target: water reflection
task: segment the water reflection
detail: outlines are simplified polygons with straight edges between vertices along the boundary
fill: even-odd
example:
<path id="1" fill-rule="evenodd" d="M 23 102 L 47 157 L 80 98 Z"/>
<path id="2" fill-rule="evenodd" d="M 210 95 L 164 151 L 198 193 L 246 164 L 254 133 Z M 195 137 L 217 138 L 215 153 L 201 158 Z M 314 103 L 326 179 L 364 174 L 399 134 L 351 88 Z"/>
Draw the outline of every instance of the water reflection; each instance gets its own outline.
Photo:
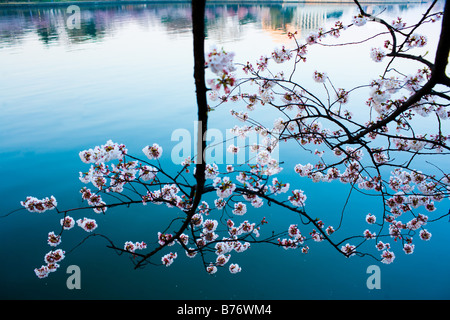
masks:
<path id="1" fill-rule="evenodd" d="M 64 43 L 74 44 L 92 41 L 101 41 L 106 37 L 113 36 L 121 27 L 125 23 L 132 22 L 143 28 L 160 28 L 170 35 L 179 36 L 190 32 L 191 24 L 191 17 L 190 4 L 168 4 L 121 5 L 88 7 L 84 5 L 81 10 L 81 29 L 68 29 L 66 22 L 70 14 L 66 12 L 66 7 L 48 7 L 12 8 L 0 10 L 0 48 L 16 46 L 29 36 L 37 35 L 39 40 L 45 45 Z M 301 4 L 265 5 L 227 4 L 211 4 L 206 7 L 207 35 L 220 39 L 236 40 L 242 36 L 243 26 L 247 24 L 257 24 L 263 31 L 271 33 L 274 37 L 296 29 L 302 35 L 321 26 L 329 20 L 340 19 L 345 11 L 354 10 L 354 6 L 330 4 L 323 5 Z M 384 10 L 388 12 L 395 10 L 402 11 L 412 5 L 383 5 Z M 371 11 L 376 7 L 366 6 L 364 10 Z"/>
<path id="2" fill-rule="evenodd" d="M 81 29 L 69 29 L 66 25 L 68 15 L 65 7 L 0 10 L 0 61 L 3 75 L 0 79 L 0 166 L 5 169 L 0 191 L 4 198 L 3 211 L 13 210 L 26 195 L 46 196 L 54 194 L 64 208 L 79 205 L 79 198 L 75 193 L 80 187 L 78 172 L 83 169 L 78 156 L 78 151 L 104 143 L 108 139 L 127 144 L 131 153 L 138 155 L 143 145 L 155 142 L 167 147 L 165 152 L 170 158 L 170 148 L 178 142 L 170 140 L 174 128 L 183 128 L 193 132 L 196 110 L 192 70 L 190 5 L 172 4 L 168 5 L 81 7 Z M 0 279 L 0 297 L 11 299 L 60 298 L 167 299 L 231 299 L 298 299 L 399 297 L 408 298 L 448 298 L 448 259 L 441 259 L 434 270 L 419 281 L 410 281 L 422 270 L 426 270 L 442 248 L 400 263 L 383 274 L 383 282 L 399 284 L 375 293 L 367 291 L 365 273 L 367 260 L 335 260 L 319 248 L 305 258 L 295 255 L 286 256 L 284 252 L 253 248 L 249 256 L 239 257 L 248 268 L 247 276 L 230 279 L 224 272 L 214 278 L 200 271 L 198 262 L 174 265 L 172 269 L 149 268 L 143 273 L 126 273 L 131 268 L 128 259 L 110 260 L 109 251 L 104 250 L 104 243 L 86 245 L 72 262 L 82 267 L 84 288 L 75 293 L 65 287 L 66 276 L 63 270 L 43 284 L 32 273 L 47 246 L 41 234 L 52 225 L 45 217 L 12 215 L 0 226 L 3 243 L 14 243 L 14 246 L 2 246 L 1 257 L 16 257 L 18 252 L 31 252 L 17 259 L 4 259 L 0 272 L 7 276 Z M 286 39 L 285 33 L 294 29 L 304 35 L 324 24 L 330 24 L 336 19 L 347 21 L 355 6 L 327 5 L 208 5 L 206 12 L 208 42 L 227 41 L 242 61 L 254 52 L 259 54 L 274 44 L 271 40 Z M 146 209 L 112 213 L 106 217 L 103 231 L 115 239 L 122 239 L 122 230 L 137 240 L 144 240 L 152 234 L 148 228 L 158 227 L 153 218 L 158 215 L 164 219 L 168 216 L 152 208 L 150 212 Z M 346 190 L 319 189 L 314 185 L 310 191 L 310 206 L 322 214 L 335 208 L 348 195 Z M 316 54 L 308 63 L 339 75 L 343 88 L 354 86 L 354 77 L 345 77 L 348 66 Z M 226 107 L 214 112 L 209 121 L 211 128 L 230 128 L 236 124 Z M 352 198 L 352 211 L 345 217 L 357 217 L 370 204 Z M 352 61 L 352 68 L 363 77 L 360 66 L 369 55 L 363 51 L 358 61 Z M 386 6 L 391 19 L 409 6 Z M 266 268 L 257 273 L 258 267 L 251 264 L 261 258 Z M 278 213 L 268 206 L 263 208 L 268 216 L 279 217 Z M 270 113 L 265 111 L 257 116 L 270 118 Z M 378 10 L 382 7 L 365 7 L 367 11 Z M 287 156 L 287 161 L 296 162 L 297 158 Z M 368 77 L 372 75 L 370 67 L 365 67 Z M 443 237 L 437 243 L 449 243 Z M 305 64 L 307 79 L 311 78 Z M 420 20 L 420 10 L 415 10 Z"/>

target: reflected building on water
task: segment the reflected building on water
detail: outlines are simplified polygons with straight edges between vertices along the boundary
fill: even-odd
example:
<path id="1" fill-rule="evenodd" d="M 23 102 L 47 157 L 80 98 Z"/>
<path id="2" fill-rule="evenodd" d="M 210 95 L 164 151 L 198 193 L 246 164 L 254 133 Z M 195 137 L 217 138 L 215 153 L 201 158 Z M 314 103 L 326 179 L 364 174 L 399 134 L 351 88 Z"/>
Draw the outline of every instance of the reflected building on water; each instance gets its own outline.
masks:
<path id="1" fill-rule="evenodd" d="M 166 4 L 112 5 L 81 6 L 81 23 L 79 29 L 69 29 L 66 22 L 70 15 L 63 6 L 53 7 L 38 7 L 4 8 L 0 9 L 0 49 L 6 47 L 17 45 L 27 37 L 35 36 L 45 45 L 62 42 L 71 45 L 92 41 L 100 41 L 112 35 L 122 28 L 124 24 L 135 24 L 141 28 L 158 28 L 175 38 L 180 35 L 190 35 L 192 23 L 191 18 L 191 9 L 189 3 L 174 3 Z M 207 5 L 205 13 L 206 20 L 207 36 L 220 43 L 221 39 L 230 39 L 237 40 L 243 37 L 247 25 L 251 24 L 269 34 L 274 40 L 282 42 L 287 40 L 286 33 L 297 31 L 300 37 L 305 37 L 311 32 L 330 22 L 340 19 L 348 12 L 356 12 L 356 7 L 350 4 L 314 3 L 268 3 L 262 4 L 248 3 L 244 1 L 239 4 L 235 3 L 211 3 Z M 364 9 L 369 13 L 376 9 L 376 5 L 365 5 Z M 386 11 L 391 11 L 392 5 L 380 5 Z M 403 4 L 399 10 L 405 9 L 415 4 Z"/>

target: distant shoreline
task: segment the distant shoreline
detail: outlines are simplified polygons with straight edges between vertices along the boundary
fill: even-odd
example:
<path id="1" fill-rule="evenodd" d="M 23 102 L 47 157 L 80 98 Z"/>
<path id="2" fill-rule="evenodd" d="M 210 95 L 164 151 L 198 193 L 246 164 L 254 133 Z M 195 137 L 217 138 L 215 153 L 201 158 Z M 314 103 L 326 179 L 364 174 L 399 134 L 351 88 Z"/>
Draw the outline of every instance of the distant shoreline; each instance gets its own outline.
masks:
<path id="1" fill-rule="evenodd" d="M 177 3 L 184 4 L 189 4 L 192 2 L 188 0 L 129 0 L 107 1 L 88 1 L 58 0 L 54 2 L 30 1 L 31 2 L 23 1 L 0 2 L 0 8 L 36 7 L 41 7 L 66 6 L 71 5 L 88 6 L 111 5 L 126 5 L 149 4 Z M 350 4 L 355 3 L 351 0 L 271 0 L 207 0 L 207 4 L 288 4 L 293 4 L 297 3 L 302 4 Z M 403 1 L 397 0 L 398 1 L 390 0 L 360 0 L 360 4 L 377 4 L 420 3 L 426 3 L 430 0 Z"/>

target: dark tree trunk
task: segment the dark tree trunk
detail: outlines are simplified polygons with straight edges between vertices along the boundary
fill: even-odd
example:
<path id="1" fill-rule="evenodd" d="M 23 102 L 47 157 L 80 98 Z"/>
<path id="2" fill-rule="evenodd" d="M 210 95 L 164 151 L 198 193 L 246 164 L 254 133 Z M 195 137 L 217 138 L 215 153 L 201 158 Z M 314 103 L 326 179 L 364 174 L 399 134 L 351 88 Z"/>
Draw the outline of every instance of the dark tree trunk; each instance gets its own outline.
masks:
<path id="1" fill-rule="evenodd" d="M 205 30 L 205 24 L 204 17 L 206 0 L 192 0 L 192 16 L 194 67 L 194 75 L 198 114 L 197 154 L 196 161 L 196 184 L 193 188 L 192 195 L 193 196 L 191 209 L 186 213 L 186 217 L 182 225 L 173 238 L 166 242 L 165 245 L 157 247 L 151 252 L 146 255 L 136 264 L 135 268 L 140 267 L 144 262 L 162 249 L 168 244 L 179 239 L 182 234 L 190 224 L 192 217 L 195 213 L 197 208 L 201 201 L 204 192 L 205 178 L 205 171 L 206 165 L 203 157 L 206 146 L 205 134 L 207 130 L 208 113 L 207 94 L 207 90 L 205 82 L 205 54 L 204 50 Z"/>

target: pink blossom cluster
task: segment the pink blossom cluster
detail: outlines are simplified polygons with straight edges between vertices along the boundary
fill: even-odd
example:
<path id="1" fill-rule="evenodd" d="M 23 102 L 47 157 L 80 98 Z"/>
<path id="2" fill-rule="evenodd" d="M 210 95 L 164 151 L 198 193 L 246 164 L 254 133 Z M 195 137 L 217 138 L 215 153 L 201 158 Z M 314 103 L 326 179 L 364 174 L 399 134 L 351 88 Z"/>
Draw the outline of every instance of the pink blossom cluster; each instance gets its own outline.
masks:
<path id="1" fill-rule="evenodd" d="M 267 150 L 262 150 L 257 153 L 256 159 L 257 163 L 257 164 L 252 167 L 251 171 L 253 174 L 271 176 L 277 174 L 282 171 L 283 167 L 280 167 L 278 160 L 272 157 L 271 153 Z"/>
<path id="2" fill-rule="evenodd" d="M 419 230 L 419 237 L 421 240 L 428 241 L 431 237 L 431 233 L 422 227 L 427 223 L 428 217 L 422 214 L 419 214 L 408 222 L 404 223 L 396 220 L 392 216 L 385 219 L 389 224 L 389 236 L 395 241 L 401 240 L 405 254 L 413 254 L 415 245 L 412 243 L 413 239 L 410 235 L 411 231 Z M 379 241 L 375 246 L 379 251 L 383 251 L 381 255 L 381 261 L 387 264 L 391 263 L 395 260 L 395 255 L 391 248 L 390 244 Z M 364 235 L 365 239 L 375 239 L 376 235 L 368 230 L 365 230 Z M 366 217 L 366 221 L 370 224 L 374 224 L 376 220 L 375 216 L 369 213 Z M 401 233 L 403 229 L 405 232 Z"/>
<path id="3" fill-rule="evenodd" d="M 125 185 L 137 180 L 154 182 L 159 169 L 152 166 L 141 164 L 137 161 L 125 161 L 125 157 L 127 153 L 125 145 L 114 143 L 110 140 L 104 145 L 80 152 L 80 156 L 85 163 L 94 163 L 87 172 L 80 172 L 80 180 L 84 183 L 91 183 L 100 191 L 122 193 Z M 82 198 L 87 201 L 89 205 L 94 207 L 93 210 L 97 213 L 105 213 L 108 207 L 101 197 L 99 192 L 94 192 L 85 187 L 81 189 Z M 159 159 L 162 154 L 162 148 L 157 143 L 143 148 L 144 154 L 150 159 Z M 115 159 L 118 160 L 117 164 L 112 164 L 108 165 L 104 163 Z"/>
<path id="4" fill-rule="evenodd" d="M 364 26 L 367 22 L 367 17 L 361 14 L 356 14 L 358 15 L 353 16 L 352 23 L 357 26 L 359 27 Z"/>
<path id="5" fill-rule="evenodd" d="M 280 181 L 276 177 L 272 179 L 272 185 L 269 187 L 270 191 L 276 195 L 277 194 L 285 193 L 289 190 L 290 184 L 288 183 L 283 183 Z"/>
<path id="6" fill-rule="evenodd" d="M 389 243 L 384 243 L 381 241 L 379 241 L 376 245 L 376 247 L 378 251 L 382 251 L 381 255 L 382 261 L 381 259 L 382 263 L 389 264 L 393 262 L 395 258 L 395 254 L 390 250 L 389 249 L 391 248 Z"/>
<path id="7" fill-rule="evenodd" d="M 297 207 L 301 207 L 305 206 L 305 204 L 307 197 L 302 190 L 297 189 L 292 191 L 292 195 L 288 197 L 288 199 L 293 205 Z"/>
<path id="8" fill-rule="evenodd" d="M 399 30 L 403 29 L 406 25 L 406 24 L 401 17 L 397 17 L 397 19 L 392 21 L 391 26 L 392 24 L 392 27 Z"/>
<path id="9" fill-rule="evenodd" d="M 85 187 L 83 187 L 80 191 L 83 200 L 87 201 L 90 206 L 94 207 L 93 209 L 95 213 L 105 213 L 107 209 L 106 203 L 103 201 L 101 196 L 97 193 L 92 192 L 91 190 Z"/>
<path id="10" fill-rule="evenodd" d="M 35 212 L 42 213 L 48 210 L 52 210 L 56 208 L 57 207 L 57 203 L 56 199 L 53 195 L 49 198 L 47 197 L 43 199 L 37 199 L 36 197 L 28 196 L 25 201 L 20 202 L 22 206 L 26 208 L 29 212 Z"/>
<path id="11" fill-rule="evenodd" d="M 127 150 L 125 146 L 120 144 L 115 143 L 110 140 L 108 140 L 105 145 L 97 146 L 93 149 L 84 150 L 79 153 L 80 159 L 85 163 L 95 163 L 108 162 L 115 159 L 121 159 L 127 154 Z"/>
<path id="12" fill-rule="evenodd" d="M 133 253 L 137 250 L 143 250 L 147 248 L 147 244 L 143 241 L 142 242 L 138 242 L 126 241 L 124 245 L 124 250 Z"/>
<path id="13" fill-rule="evenodd" d="M 213 209 L 204 200 L 190 220 L 190 224 L 194 233 L 198 232 L 198 236 L 194 242 L 196 248 L 192 248 L 188 247 L 188 236 L 184 237 L 182 243 L 184 249 L 187 256 L 191 258 L 195 257 L 198 251 L 214 243 L 216 259 L 206 267 L 207 272 L 211 274 L 216 273 L 220 267 L 225 267 L 230 259 L 232 251 L 239 253 L 243 252 L 250 248 L 250 243 L 240 240 L 250 236 L 257 238 L 259 235 L 260 226 L 245 219 L 239 223 L 235 223 L 232 219 L 228 219 L 226 223 L 226 231 L 229 233 L 220 239 L 219 221 L 210 217 Z M 234 203 L 232 213 L 238 218 L 246 213 L 247 209 L 246 203 L 240 201 Z M 223 210 L 227 204 L 228 198 L 219 198 L 215 200 L 216 209 Z M 172 239 L 173 235 L 159 233 L 160 245 L 167 244 L 166 241 Z M 228 269 L 232 273 L 238 272 L 242 269 L 236 264 L 231 264 Z M 252 195 L 242 194 L 244 199 L 251 202 L 255 197 Z M 228 177 L 218 178 L 222 182 L 229 182 Z M 261 225 L 267 222 L 263 219 Z M 167 245 L 173 245 L 174 241 Z"/>
<path id="14" fill-rule="evenodd" d="M 312 32 L 305 38 L 306 44 L 298 44 L 296 37 L 296 32 L 293 33 L 289 32 L 288 37 L 295 40 L 296 44 L 296 48 L 289 49 L 284 46 L 274 49 L 269 56 L 261 56 L 256 62 L 255 66 L 248 61 L 242 69 L 245 74 L 251 74 L 258 75 L 258 73 L 268 70 L 269 63 L 272 59 L 275 63 L 280 64 L 290 60 L 294 57 L 299 61 L 306 61 L 307 47 L 319 42 L 328 35 L 338 38 L 340 35 L 340 31 L 346 28 L 342 22 L 337 21 L 334 27 L 327 31 L 321 28 L 316 32 Z M 262 81 L 258 81 L 258 78 L 253 79 L 253 82 L 258 84 L 258 95 L 244 93 L 240 97 L 248 101 L 247 108 L 253 111 L 255 104 L 259 101 L 262 105 L 273 102 L 276 95 L 272 88 L 275 86 L 275 80 L 286 80 L 283 71 L 267 76 L 273 80 L 261 77 Z M 219 79 L 208 83 L 217 91 L 225 81 L 225 84 L 228 79 Z M 314 74 L 314 79 L 319 82 L 324 82 L 327 77 L 325 73 L 316 71 Z M 283 96 L 284 101 L 294 98 L 296 97 L 289 94 Z M 217 98 L 218 94 L 213 92 L 210 96 L 214 102 Z M 223 96 L 220 102 L 227 101 L 227 97 Z M 232 81 L 237 87 L 237 83 L 233 77 Z M 211 51 L 213 56 L 216 54 L 216 51 Z"/>
<path id="15" fill-rule="evenodd" d="M 241 242 L 231 239 L 227 242 L 225 238 L 222 242 L 217 242 L 215 246 L 216 250 L 216 258 L 215 262 L 211 262 L 206 268 L 206 270 L 209 274 L 213 274 L 217 272 L 219 267 L 224 267 L 229 261 L 232 255 L 228 253 L 233 250 L 237 252 L 242 252 L 249 248 L 251 244 L 247 243 L 242 244 Z M 233 273 L 237 273 L 241 271 L 241 267 L 237 264 L 231 263 L 228 268 L 229 272 L 233 274 Z"/>
<path id="16" fill-rule="evenodd" d="M 349 92 L 342 88 L 338 88 L 337 92 L 336 93 L 337 98 L 337 102 L 344 104 L 348 103 L 349 97 Z"/>
<path id="17" fill-rule="evenodd" d="M 145 146 L 142 150 L 145 155 L 151 160 L 154 159 L 159 159 L 162 155 L 162 151 L 163 153 L 162 147 L 156 143 L 155 143 L 151 146 Z"/>
<path id="18" fill-rule="evenodd" d="M 173 240 L 173 235 L 169 233 L 164 233 L 158 232 L 158 242 L 160 246 L 162 246 L 166 245 L 171 246 L 175 244 L 175 243 Z"/>
<path id="19" fill-rule="evenodd" d="M 305 38 L 306 44 L 298 47 L 298 55 L 300 59 L 300 61 L 306 61 L 305 55 L 307 50 L 306 45 L 314 45 L 314 44 L 318 43 L 324 38 L 329 35 L 330 35 L 335 38 L 339 38 L 341 34 L 340 33 L 341 30 L 345 30 L 347 27 L 340 21 L 336 21 L 335 26 L 328 31 L 326 31 L 322 28 L 319 28 L 318 31 L 314 31 L 309 33 Z"/>
<path id="20" fill-rule="evenodd" d="M 208 179 L 215 179 L 219 174 L 219 170 L 217 164 L 213 163 L 211 164 L 206 164 L 205 173 L 205 178 Z"/>
<path id="21" fill-rule="evenodd" d="M 161 258 L 162 263 L 167 267 L 168 267 L 175 261 L 173 260 L 177 258 L 177 253 L 172 253 L 172 252 L 165 255 Z"/>
<path id="22" fill-rule="evenodd" d="M 420 47 L 424 47 L 427 43 L 427 39 L 424 35 L 420 35 L 415 33 L 411 35 L 406 39 L 406 43 L 409 48 Z"/>
<path id="23" fill-rule="evenodd" d="M 144 195 L 142 197 L 142 202 L 145 206 L 149 202 L 159 205 L 165 203 L 168 208 L 176 207 L 182 210 L 186 210 L 191 207 L 191 203 L 190 199 L 188 199 L 183 195 L 179 195 L 180 190 L 176 184 L 164 184 L 162 187 L 153 191 L 149 191 Z"/>
<path id="24" fill-rule="evenodd" d="M 284 47 L 283 45 L 281 49 L 276 48 L 272 53 L 272 56 L 273 60 L 277 63 L 282 63 L 287 61 L 291 59 L 292 57 L 292 52 L 289 50 Z"/>
<path id="25" fill-rule="evenodd" d="M 326 73 L 324 72 L 314 71 L 313 76 L 314 81 L 318 82 L 319 83 L 324 83 L 326 80 L 328 78 Z"/>
<path id="26" fill-rule="evenodd" d="M 60 223 L 63 228 L 63 230 L 69 230 L 73 228 L 75 224 L 75 220 L 71 217 L 70 216 L 66 216 L 60 220 Z"/>
<path id="27" fill-rule="evenodd" d="M 297 225 L 295 224 L 291 224 L 288 229 L 288 232 L 289 238 L 286 238 L 282 239 L 278 238 L 278 245 L 282 247 L 286 250 L 291 249 L 301 248 L 302 253 L 308 253 L 309 251 L 309 247 L 303 244 L 306 239 L 306 237 L 302 235 Z"/>
<path id="28" fill-rule="evenodd" d="M 59 235 L 55 234 L 53 231 L 48 233 L 48 238 L 47 243 L 51 246 L 55 247 L 59 245 L 61 242 L 61 235 Z"/>
<path id="29" fill-rule="evenodd" d="M 231 72 L 235 70 L 235 67 L 233 61 L 235 54 L 232 52 L 226 52 L 223 48 L 219 50 L 217 47 L 213 46 L 210 51 L 206 56 L 205 62 L 207 67 L 210 68 L 213 73 L 218 74 L 225 72 Z"/>
<path id="30" fill-rule="evenodd" d="M 341 247 L 341 251 L 347 256 L 345 257 L 351 257 L 351 256 L 355 255 L 356 251 L 356 246 L 352 245 L 348 243 Z"/>
<path id="31" fill-rule="evenodd" d="M 82 219 L 78 219 L 76 222 L 78 226 L 87 232 L 91 232 L 95 230 L 98 226 L 95 220 L 95 219 L 86 218 L 86 217 Z"/>
<path id="32" fill-rule="evenodd" d="M 214 46 L 208 54 L 207 54 L 205 63 L 208 68 L 215 74 L 215 77 L 207 80 L 207 82 L 215 92 L 209 96 L 218 96 L 218 93 L 222 88 L 226 94 L 230 93 L 232 88 L 236 85 L 236 78 L 232 72 L 236 69 L 233 62 L 234 54 L 233 52 L 226 52 L 223 48 L 219 50 Z"/>
<path id="33" fill-rule="evenodd" d="M 65 258 L 65 253 L 66 252 L 61 249 L 56 249 L 58 250 L 48 252 L 45 256 L 44 259 L 46 265 L 43 265 L 39 268 L 35 268 L 34 271 L 37 277 L 42 279 L 48 277 L 49 273 L 52 272 L 56 271 L 59 267 L 59 262 Z"/>
<path id="34" fill-rule="evenodd" d="M 371 91 L 370 96 L 366 103 L 366 104 L 378 113 L 381 118 L 396 109 L 396 106 L 405 101 L 407 95 L 411 95 L 418 91 L 423 85 L 425 81 L 429 79 L 431 73 L 428 67 L 418 69 L 416 73 L 402 76 L 403 77 L 396 76 L 386 77 L 381 79 L 373 80 L 371 84 Z M 448 117 L 448 112 L 443 108 L 433 104 L 435 104 L 433 100 L 429 96 L 425 96 L 420 102 L 411 109 L 417 114 L 426 117 L 433 112 L 437 112 L 444 118 Z M 381 49 L 372 49 L 372 58 L 378 62 L 382 60 L 385 55 Z"/>
<path id="35" fill-rule="evenodd" d="M 386 54 L 382 49 L 378 48 L 372 48 L 370 54 L 371 59 L 376 62 L 381 62 L 386 55 Z"/>
<path id="36" fill-rule="evenodd" d="M 230 263 L 229 269 L 230 273 L 235 274 L 241 272 L 241 267 L 237 264 L 232 263 L 231 265 Z"/>
<path id="37" fill-rule="evenodd" d="M 289 238 L 278 239 L 278 245 L 282 247 L 287 250 L 292 249 L 301 248 L 302 253 L 309 253 L 309 247 L 303 243 L 308 239 L 300 232 L 297 224 L 291 224 L 288 229 Z M 328 226 L 323 232 L 325 225 L 321 220 L 316 220 L 315 223 L 318 226 L 319 230 L 314 229 L 309 233 L 310 239 L 316 242 L 320 242 L 325 239 L 325 235 L 329 236 L 335 232 L 335 230 L 332 226 Z"/>
<path id="38" fill-rule="evenodd" d="M 215 187 L 217 194 L 218 197 L 223 199 L 229 197 L 233 193 L 236 188 L 236 184 L 235 184 L 231 181 L 229 177 L 224 177 L 222 178 L 218 177 L 214 179 L 213 187 L 214 186 Z"/>

